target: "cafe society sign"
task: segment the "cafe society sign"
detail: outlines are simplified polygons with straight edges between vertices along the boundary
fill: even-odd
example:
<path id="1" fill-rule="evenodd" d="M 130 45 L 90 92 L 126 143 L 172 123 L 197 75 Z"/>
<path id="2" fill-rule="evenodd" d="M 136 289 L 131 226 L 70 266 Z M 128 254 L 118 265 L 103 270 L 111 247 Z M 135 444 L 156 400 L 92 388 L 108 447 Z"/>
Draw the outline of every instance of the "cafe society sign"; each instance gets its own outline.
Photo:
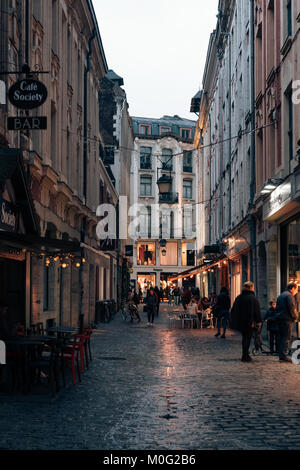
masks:
<path id="1" fill-rule="evenodd" d="M 7 201 L 1 198 L 0 199 L 0 230 L 8 231 L 12 232 L 16 230 L 17 218 L 17 209 L 11 204 Z"/>
<path id="2" fill-rule="evenodd" d="M 37 80 L 31 79 L 23 79 L 16 82 L 11 86 L 9 90 L 8 95 L 10 101 L 16 108 L 23 109 L 32 109 L 36 108 L 40 106 L 46 101 L 48 94 L 47 89 L 43 83 Z"/>

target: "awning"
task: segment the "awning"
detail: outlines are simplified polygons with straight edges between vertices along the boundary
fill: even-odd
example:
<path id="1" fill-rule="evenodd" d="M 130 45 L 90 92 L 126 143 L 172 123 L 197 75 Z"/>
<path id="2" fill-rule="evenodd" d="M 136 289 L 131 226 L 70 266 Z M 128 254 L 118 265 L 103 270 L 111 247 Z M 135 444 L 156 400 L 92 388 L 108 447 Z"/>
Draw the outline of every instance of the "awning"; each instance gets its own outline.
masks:
<path id="1" fill-rule="evenodd" d="M 22 234 L 0 231 L 0 246 L 8 246 L 13 248 L 22 249 L 24 248 L 30 251 L 37 252 L 45 251 L 48 252 L 59 252 L 64 253 L 81 254 L 81 247 L 80 242 L 70 241 L 66 240 L 54 239 L 32 235 Z"/>
<path id="2" fill-rule="evenodd" d="M 194 276 L 203 272 L 207 271 L 212 268 L 218 265 L 218 264 L 227 260 L 227 256 L 224 254 L 218 258 L 219 259 L 203 266 L 198 266 L 180 273 L 179 275 L 175 277 L 170 279 L 171 282 L 182 279 L 186 277 L 189 277 Z"/>

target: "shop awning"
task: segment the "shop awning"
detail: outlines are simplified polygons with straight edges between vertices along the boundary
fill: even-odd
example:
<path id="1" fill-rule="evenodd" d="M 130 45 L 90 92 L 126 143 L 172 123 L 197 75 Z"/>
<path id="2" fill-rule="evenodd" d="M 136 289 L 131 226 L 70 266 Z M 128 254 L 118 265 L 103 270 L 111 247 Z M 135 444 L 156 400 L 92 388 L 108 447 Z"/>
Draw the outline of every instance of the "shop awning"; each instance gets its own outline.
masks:
<path id="1" fill-rule="evenodd" d="M 58 252 L 78 254 L 81 253 L 81 246 L 80 242 L 56 239 L 52 239 L 48 238 L 25 234 L 20 234 L 8 232 L 0 231 L 0 246 L 8 246 L 13 248 L 22 249 L 24 248 L 30 251 L 36 252 L 40 252 L 44 251 L 49 252 Z"/>
<path id="2" fill-rule="evenodd" d="M 194 276 L 201 273 L 209 270 L 210 269 L 227 260 L 227 256 L 224 254 L 217 259 L 219 260 L 215 260 L 208 264 L 203 265 L 192 268 L 181 273 L 177 276 L 169 279 L 172 282 L 189 277 Z"/>

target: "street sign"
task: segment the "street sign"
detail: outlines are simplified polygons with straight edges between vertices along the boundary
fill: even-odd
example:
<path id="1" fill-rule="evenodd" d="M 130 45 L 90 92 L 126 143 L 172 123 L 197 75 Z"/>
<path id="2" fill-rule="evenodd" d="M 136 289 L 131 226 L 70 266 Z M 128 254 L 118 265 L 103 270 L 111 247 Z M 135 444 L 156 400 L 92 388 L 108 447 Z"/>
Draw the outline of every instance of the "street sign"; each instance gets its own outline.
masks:
<path id="1" fill-rule="evenodd" d="M 10 102 L 16 107 L 20 109 L 32 109 L 36 108 L 40 106 L 46 101 L 48 94 L 47 89 L 43 83 L 37 80 L 29 79 L 24 79 L 16 82 L 11 86 L 8 92 L 8 97 Z"/>
<path id="2" fill-rule="evenodd" d="M 7 122 L 8 126 L 8 130 L 17 130 L 21 131 L 30 130 L 46 130 L 47 128 L 47 117 L 40 117 L 34 116 L 36 117 L 9 117 Z"/>

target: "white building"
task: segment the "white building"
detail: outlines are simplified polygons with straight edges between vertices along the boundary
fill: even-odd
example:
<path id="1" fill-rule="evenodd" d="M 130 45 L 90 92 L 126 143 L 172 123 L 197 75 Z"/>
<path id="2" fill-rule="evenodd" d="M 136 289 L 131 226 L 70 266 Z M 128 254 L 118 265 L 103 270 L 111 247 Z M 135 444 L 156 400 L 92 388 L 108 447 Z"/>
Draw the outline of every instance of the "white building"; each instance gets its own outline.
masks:
<path id="1" fill-rule="evenodd" d="M 137 288 L 139 284 L 143 289 L 150 286 L 166 287 L 171 278 L 176 276 L 185 271 L 196 266 L 196 235 L 199 222 L 199 199 L 197 153 L 194 149 L 193 145 L 195 122 L 190 120 L 182 119 L 178 116 L 165 116 L 160 119 L 138 118 L 132 117 L 133 130 L 135 138 L 131 172 L 131 204 L 132 216 L 136 215 L 135 234 L 131 236 L 135 241 L 134 248 L 132 281 Z M 165 194 L 160 194 L 157 182 L 164 175 L 172 180 L 171 192 Z M 178 284 L 196 286 L 196 279 L 189 276 L 184 281 L 180 280 Z"/>

